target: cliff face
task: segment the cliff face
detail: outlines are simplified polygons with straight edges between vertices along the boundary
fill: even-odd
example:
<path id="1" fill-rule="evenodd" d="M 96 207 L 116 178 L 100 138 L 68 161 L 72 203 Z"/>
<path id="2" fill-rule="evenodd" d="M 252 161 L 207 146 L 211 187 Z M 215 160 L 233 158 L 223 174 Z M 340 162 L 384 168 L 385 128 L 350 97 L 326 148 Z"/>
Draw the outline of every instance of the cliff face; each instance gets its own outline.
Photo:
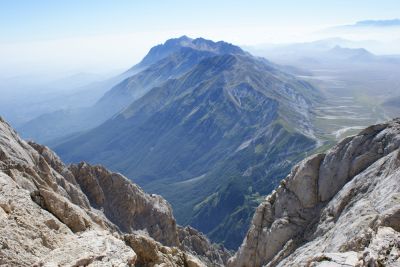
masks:
<path id="1" fill-rule="evenodd" d="M 372 126 L 366 129 L 356 136 L 345 139 L 326 153 L 313 156 L 298 164 L 281 184 L 257 209 L 246 237 L 236 255 L 229 260 L 228 266 L 254 267 L 259 266 L 400 266 L 400 152 L 400 120 L 395 120 L 388 123 Z"/>
<path id="2" fill-rule="evenodd" d="M 206 240 L 197 247 L 185 240 L 193 239 L 192 235 L 177 227 L 169 204 L 159 196 L 147 194 L 120 174 L 113 173 L 100 166 L 91 166 L 84 163 L 68 166 L 64 165 L 56 155 L 46 147 L 33 143 L 28 143 L 20 139 L 14 130 L 0 118 L 0 265 L 37 266 L 79 266 L 83 265 L 108 266 L 126 266 L 136 264 L 140 266 L 153 266 L 164 263 L 168 266 L 188 266 L 223 265 L 223 260 L 228 258 L 229 254 L 213 246 L 199 232 L 194 234 L 197 239 Z"/>
<path id="3" fill-rule="evenodd" d="M 94 208 L 102 210 L 106 217 L 119 227 L 120 231 L 131 233 L 137 230 L 145 229 L 151 237 L 164 244 L 170 246 L 178 246 L 179 244 L 175 219 L 173 217 L 171 208 L 168 202 L 158 195 L 149 195 L 145 193 L 137 186 L 120 174 L 113 173 L 101 166 L 91 166 L 85 163 L 77 165 L 71 165 L 69 168 L 72 172 L 81 188 L 88 198 L 90 203 Z"/>
<path id="4" fill-rule="evenodd" d="M 47 147 L 21 140 L 12 128 L 0 118 L 0 265 L 11 266 L 134 266 L 223 266 L 230 254 L 211 243 L 204 235 L 189 227 L 183 228 L 176 225 L 170 206 L 164 199 L 156 195 L 148 195 L 122 175 L 111 172 L 100 166 L 91 166 L 85 163 L 67 166 Z M 326 153 L 312 156 L 299 163 L 282 183 L 257 209 L 246 237 L 238 251 L 227 263 L 228 267 L 289 266 L 400 266 L 400 119 L 369 127 L 356 136 L 345 139 Z"/>

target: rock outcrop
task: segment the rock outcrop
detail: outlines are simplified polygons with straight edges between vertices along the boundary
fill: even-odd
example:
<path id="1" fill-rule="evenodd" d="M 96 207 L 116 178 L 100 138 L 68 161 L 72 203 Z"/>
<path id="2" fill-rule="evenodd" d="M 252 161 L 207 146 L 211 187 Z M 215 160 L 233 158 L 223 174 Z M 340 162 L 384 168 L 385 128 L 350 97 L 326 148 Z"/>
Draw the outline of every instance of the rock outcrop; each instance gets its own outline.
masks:
<path id="1" fill-rule="evenodd" d="M 47 147 L 21 140 L 13 129 L 0 118 L 0 266 L 186 266 L 190 267 L 223 266 L 231 255 L 224 248 L 213 244 L 202 234 L 193 228 L 177 226 L 169 204 L 161 196 L 147 194 L 120 174 L 113 173 L 100 166 L 92 166 L 85 163 L 67 166 Z M 257 209 L 246 237 L 238 251 L 227 263 L 228 267 L 289 266 L 400 266 L 400 119 L 369 127 L 356 136 L 347 138 L 325 153 L 312 156 L 299 163 L 279 186 Z"/>
<path id="2" fill-rule="evenodd" d="M 189 251 L 194 255 L 206 262 L 215 266 L 222 262 L 224 263 L 232 256 L 230 251 L 228 251 L 222 246 L 214 244 L 211 244 L 207 237 L 203 234 L 195 229 L 189 226 L 185 227 L 178 227 L 178 234 L 182 250 Z"/>
<path id="3" fill-rule="evenodd" d="M 244 241 L 236 254 L 228 262 L 229 267 L 288 266 L 400 266 L 400 149 L 400 120 L 395 120 L 390 122 L 369 127 L 356 136 L 344 139 L 325 154 L 318 154 L 306 159 L 295 167 L 290 174 L 273 193 L 269 195 L 257 209 L 250 228 Z"/>
<path id="4" fill-rule="evenodd" d="M 181 244 L 179 229 L 176 224 L 169 204 L 159 196 L 147 194 L 120 174 L 113 173 L 100 166 L 93 166 L 83 163 L 76 165 L 67 166 L 47 147 L 21 140 L 13 129 L 0 118 L 0 266 L 189 266 L 193 267 L 212 266 L 222 266 L 227 257 L 225 252 L 212 246 L 206 238 L 201 250 L 190 244 Z M 214 254 L 207 254 L 211 250 Z"/>
<path id="5" fill-rule="evenodd" d="M 69 168 L 72 172 L 82 190 L 87 196 L 91 204 L 94 208 L 102 210 L 106 216 L 124 232 L 131 233 L 138 230 L 144 230 L 148 232 L 148 235 L 167 246 L 178 246 L 179 242 L 177 234 L 177 229 L 175 220 L 172 214 L 172 210 L 168 202 L 160 196 L 154 194 L 150 195 L 145 193 L 136 185 L 120 174 L 113 173 L 101 166 L 91 166 L 85 163 L 77 165 L 71 165 Z"/>
<path id="6" fill-rule="evenodd" d="M 189 254 L 185 253 L 181 250 L 175 247 L 168 247 L 164 246 L 160 243 L 139 234 L 134 235 L 126 235 L 125 240 L 129 246 L 133 248 L 138 255 L 138 259 L 137 264 L 140 266 L 165 266 L 176 267 L 180 266 L 203 267 L 207 266 L 197 258 Z"/>

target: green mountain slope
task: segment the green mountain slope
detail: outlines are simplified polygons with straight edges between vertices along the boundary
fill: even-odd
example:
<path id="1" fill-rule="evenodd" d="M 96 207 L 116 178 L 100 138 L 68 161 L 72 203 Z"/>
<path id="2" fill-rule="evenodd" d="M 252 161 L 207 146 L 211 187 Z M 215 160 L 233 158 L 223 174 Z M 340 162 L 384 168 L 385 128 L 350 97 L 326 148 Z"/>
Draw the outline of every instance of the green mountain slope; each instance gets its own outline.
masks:
<path id="1" fill-rule="evenodd" d="M 267 194 L 303 155 L 317 146 L 310 118 L 313 104 L 319 99 L 319 92 L 307 83 L 285 73 L 266 61 L 244 53 L 237 54 L 227 53 L 205 58 L 182 75 L 171 79 L 152 89 L 130 105 L 120 113 L 96 128 L 80 135 L 56 147 L 56 151 L 67 161 L 85 160 L 104 164 L 131 177 L 148 191 L 160 194 L 172 203 L 179 223 L 193 225 L 218 242 L 223 242 L 228 248 L 236 248 L 241 242 L 249 223 L 250 218 L 262 195 Z"/>
<path id="2" fill-rule="evenodd" d="M 53 144 L 78 132 L 85 131 L 95 127 L 111 117 L 116 113 L 120 111 L 135 100 L 141 97 L 153 87 L 161 84 L 169 79 L 177 77 L 185 73 L 202 60 L 208 57 L 226 53 L 239 54 L 244 54 L 246 53 L 237 47 L 224 42 L 214 42 L 200 38 L 192 39 L 182 35 L 182 37 L 168 40 L 163 44 L 158 45 L 152 48 L 142 61 L 127 71 L 107 81 L 101 83 L 101 86 L 109 86 L 108 90 L 95 104 L 91 106 L 73 109 L 60 110 L 53 112 L 44 114 L 28 122 L 18 128 L 22 135 L 25 137 L 49 144 Z"/>

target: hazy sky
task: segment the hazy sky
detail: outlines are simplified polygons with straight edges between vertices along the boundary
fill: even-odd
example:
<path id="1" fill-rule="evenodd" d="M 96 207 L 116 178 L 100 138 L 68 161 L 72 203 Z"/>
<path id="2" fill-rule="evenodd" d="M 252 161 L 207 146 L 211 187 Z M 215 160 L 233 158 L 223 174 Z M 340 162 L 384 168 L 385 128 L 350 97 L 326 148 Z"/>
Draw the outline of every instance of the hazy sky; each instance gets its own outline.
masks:
<path id="1" fill-rule="evenodd" d="M 49 70 L 56 71 L 105 71 L 126 68 L 140 60 L 150 47 L 169 38 L 184 35 L 209 38 L 216 40 L 224 40 L 241 45 L 251 45 L 263 43 L 296 42 L 310 40 L 322 29 L 338 25 L 351 24 L 361 20 L 372 19 L 391 19 L 399 17 L 400 0 L 245 0 L 203 0 L 199 1 L 183 0 L 61 0 L 0 0 L 0 70 L 3 75 L 19 74 Z"/>

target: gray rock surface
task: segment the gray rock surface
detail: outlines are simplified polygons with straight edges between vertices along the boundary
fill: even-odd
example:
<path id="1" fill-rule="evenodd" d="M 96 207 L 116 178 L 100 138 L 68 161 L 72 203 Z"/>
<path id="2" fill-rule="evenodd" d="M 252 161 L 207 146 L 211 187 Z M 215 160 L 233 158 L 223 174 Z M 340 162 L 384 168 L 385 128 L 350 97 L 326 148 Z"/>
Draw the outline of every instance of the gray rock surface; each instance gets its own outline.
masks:
<path id="1" fill-rule="evenodd" d="M 85 163 L 67 166 L 47 147 L 21 140 L 13 129 L 0 118 L 0 266 L 134 266 L 187 266 L 191 267 L 222 266 L 230 254 L 221 247 L 211 244 L 205 236 L 190 227 L 183 228 L 176 225 L 169 204 L 159 196 L 146 194 L 122 175 L 111 172 L 100 166 L 91 166 Z M 275 191 L 258 207 L 245 240 L 239 250 L 228 262 L 228 267 L 281 266 L 400 266 L 400 119 L 388 123 L 372 126 L 353 137 L 346 138 L 326 153 L 312 156 L 299 163 Z"/>
<path id="2" fill-rule="evenodd" d="M 324 154 L 315 155 L 306 159 L 295 167 L 290 174 L 273 193 L 269 195 L 257 209 L 246 238 L 236 254 L 228 261 L 228 266 L 254 267 L 261 266 L 400 266 L 399 240 L 400 210 L 400 120 L 395 120 L 390 122 L 369 127 L 356 136 L 347 138 Z"/>
<path id="3" fill-rule="evenodd" d="M 119 174 L 111 172 L 101 166 L 91 166 L 85 163 L 77 165 L 71 165 L 69 168 L 72 172 L 82 190 L 88 197 L 91 205 L 97 209 L 101 209 L 108 218 L 124 232 L 131 233 L 138 230 L 143 230 L 147 232 L 149 236 L 162 243 L 169 246 L 178 246 L 179 242 L 177 234 L 177 229 L 175 220 L 172 214 L 172 210 L 168 202 L 160 196 L 154 194 L 150 195 L 143 192 L 143 190 L 123 176 Z"/>
<path id="4" fill-rule="evenodd" d="M 228 259 L 232 256 L 230 251 L 227 251 L 224 247 L 215 244 L 211 244 L 207 237 L 203 234 L 195 229 L 189 226 L 185 227 L 178 227 L 178 234 L 180 242 L 181 249 L 185 251 L 190 251 L 194 255 L 199 258 L 208 263 L 208 266 L 219 266 L 223 263 L 226 263 Z"/>
<path id="5" fill-rule="evenodd" d="M 140 266 L 160 266 L 177 267 L 181 266 L 200 267 L 206 267 L 206 265 L 197 258 L 192 255 L 181 250 L 176 247 L 168 247 L 164 246 L 160 243 L 146 237 L 146 236 L 139 234 L 133 235 L 126 235 L 125 238 L 126 243 L 135 250 L 138 255 L 138 259 L 137 264 Z"/>
<path id="6" fill-rule="evenodd" d="M 76 165 L 67 166 L 47 147 L 21 140 L 13 129 L 0 118 L 0 266 L 132 266 L 136 264 L 142 266 L 187 266 L 196 267 L 211 266 L 211 260 L 217 259 L 214 266 L 222 266 L 223 262 L 218 250 L 212 247 L 206 238 L 201 248 L 181 244 L 178 235 L 178 230 L 169 204 L 162 197 L 147 194 L 120 174 L 113 173 L 100 166 L 93 166 L 83 163 Z M 211 250 L 218 255 L 212 255 L 206 253 Z M 200 253 L 203 258 L 196 257 Z"/>
<path id="7" fill-rule="evenodd" d="M 110 231 L 106 231 L 93 222 L 92 229 L 74 234 L 70 226 L 75 226 L 79 224 L 66 225 L 50 212 L 42 208 L 32 200 L 28 191 L 24 189 L 5 173 L 0 171 L 0 266 L 7 266 L 60 266 L 76 266 L 86 264 L 92 264 L 98 266 L 132 266 L 136 259 L 136 253 L 117 237 L 113 236 Z M 63 200 L 71 205 L 68 201 Z"/>

